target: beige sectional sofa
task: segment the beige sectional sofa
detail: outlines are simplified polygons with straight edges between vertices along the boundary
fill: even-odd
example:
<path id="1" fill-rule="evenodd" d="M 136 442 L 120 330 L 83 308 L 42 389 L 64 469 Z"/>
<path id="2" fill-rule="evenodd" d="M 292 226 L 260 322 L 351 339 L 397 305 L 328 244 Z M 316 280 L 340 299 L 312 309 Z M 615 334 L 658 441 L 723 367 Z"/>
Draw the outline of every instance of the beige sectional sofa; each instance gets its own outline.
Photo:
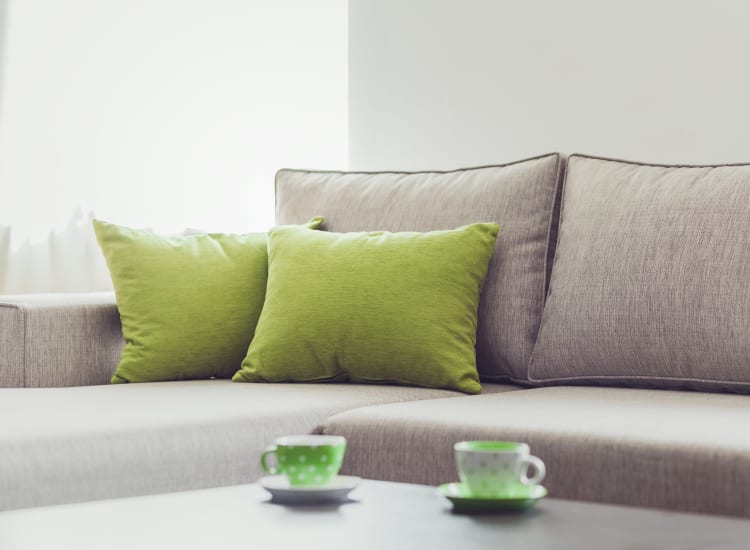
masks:
<path id="1" fill-rule="evenodd" d="M 750 517 L 750 396 L 742 395 L 750 378 L 750 296 L 744 276 L 750 269 L 750 217 L 750 167 L 660 167 L 578 156 L 570 157 L 563 187 L 564 159 L 556 153 L 508 165 L 450 172 L 360 173 L 281 171 L 277 178 L 277 222 L 299 223 L 315 215 L 325 216 L 327 230 L 432 230 L 478 221 L 496 221 L 502 228 L 480 303 L 477 354 L 484 394 L 473 397 L 441 389 L 355 384 L 243 384 L 214 380 L 108 385 L 123 343 L 113 294 L 0 296 L 0 510 L 248 482 L 259 478 L 258 454 L 276 436 L 293 433 L 342 434 L 349 442 L 343 471 L 369 478 L 435 484 L 456 479 L 451 445 L 462 439 L 526 440 L 548 466 L 547 488 L 557 497 Z"/>

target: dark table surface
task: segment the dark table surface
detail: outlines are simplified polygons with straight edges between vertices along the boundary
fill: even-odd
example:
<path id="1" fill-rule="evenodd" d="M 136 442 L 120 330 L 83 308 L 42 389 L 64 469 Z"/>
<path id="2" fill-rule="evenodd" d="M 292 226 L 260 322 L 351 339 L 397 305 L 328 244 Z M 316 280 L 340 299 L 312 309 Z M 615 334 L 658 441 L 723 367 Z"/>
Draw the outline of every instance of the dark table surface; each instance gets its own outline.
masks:
<path id="1" fill-rule="evenodd" d="M 596 549 L 620 550 L 675 549 L 750 549 L 750 520 L 738 519 L 547 499 L 530 511 L 514 514 L 479 516 L 453 515 L 450 504 L 436 493 L 433 487 L 371 481 L 363 481 L 347 502 L 336 505 L 293 507 L 269 503 L 269 495 L 257 484 L 11 511 L 0 513 L 0 549 L 142 549 L 146 548 L 288 549 L 462 549 L 495 548 L 533 550 Z"/>

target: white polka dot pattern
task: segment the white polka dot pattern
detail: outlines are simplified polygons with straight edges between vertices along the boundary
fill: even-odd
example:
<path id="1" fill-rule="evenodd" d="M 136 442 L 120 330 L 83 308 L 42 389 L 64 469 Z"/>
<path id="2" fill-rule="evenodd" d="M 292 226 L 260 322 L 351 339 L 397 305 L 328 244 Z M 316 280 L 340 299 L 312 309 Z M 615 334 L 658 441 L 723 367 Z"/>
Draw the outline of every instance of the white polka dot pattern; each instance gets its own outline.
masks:
<path id="1" fill-rule="evenodd" d="M 286 475 L 292 485 L 319 485 L 327 483 L 339 471 L 345 450 L 345 445 L 291 446 L 280 446 L 276 448 L 277 469 L 278 473 Z"/>

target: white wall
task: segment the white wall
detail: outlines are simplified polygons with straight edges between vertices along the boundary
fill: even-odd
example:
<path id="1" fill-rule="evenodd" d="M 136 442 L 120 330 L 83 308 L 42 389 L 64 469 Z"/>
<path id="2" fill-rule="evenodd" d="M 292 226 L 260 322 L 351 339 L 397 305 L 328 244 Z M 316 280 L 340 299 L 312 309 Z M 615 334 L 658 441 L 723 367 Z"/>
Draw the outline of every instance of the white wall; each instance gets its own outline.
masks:
<path id="1" fill-rule="evenodd" d="M 265 230 L 273 221 L 273 173 L 281 166 L 347 167 L 347 0 L 30 0 L 0 0 L 0 26 L 7 11 L 3 35 L 5 61 L 0 79 L 0 226 L 10 226 L 16 247 L 22 240 L 44 238 L 52 228 L 64 228 L 76 207 L 114 222 L 170 230 L 192 227 L 221 231 Z"/>
<path id="2" fill-rule="evenodd" d="M 698 163 L 750 161 L 750 3 L 745 0 L 520 0 L 349 0 L 350 169 L 395 169 L 443 168 L 501 162 L 551 151 L 580 152 L 655 162 Z"/>

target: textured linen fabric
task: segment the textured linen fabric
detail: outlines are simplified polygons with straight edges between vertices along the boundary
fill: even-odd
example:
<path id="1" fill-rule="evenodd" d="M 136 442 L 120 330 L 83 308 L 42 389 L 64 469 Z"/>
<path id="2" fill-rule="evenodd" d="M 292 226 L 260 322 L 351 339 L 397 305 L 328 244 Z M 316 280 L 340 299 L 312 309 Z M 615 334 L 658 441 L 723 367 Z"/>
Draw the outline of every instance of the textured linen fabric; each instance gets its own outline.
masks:
<path id="1" fill-rule="evenodd" d="M 108 384 L 116 367 L 124 342 L 114 296 L 110 291 L 101 293 L 8 295 L 0 297 L 0 387 L 40 387 Z"/>
<path id="2" fill-rule="evenodd" d="M 467 225 L 458 229 L 427 232 L 372 232 L 332 233 L 295 226 L 284 226 L 271 229 L 268 236 L 268 284 L 265 303 L 247 356 L 233 379 L 238 382 L 339 381 L 394 383 L 460 390 L 469 393 L 480 393 L 475 352 L 478 301 L 498 232 L 497 223 Z"/>
<path id="3" fill-rule="evenodd" d="M 615 388 L 557 387 L 507 392 L 496 394 L 367 407 L 335 415 L 324 425 L 324 433 L 346 436 L 349 445 L 341 472 L 376 479 L 437 485 L 457 479 L 452 444 L 462 440 L 501 440 L 526 442 L 546 464 L 547 475 L 543 483 L 549 490 L 549 497 L 750 517 L 750 432 L 750 397 L 741 395 Z"/>
<path id="4" fill-rule="evenodd" d="M 539 338 L 528 371 L 532 382 L 620 385 L 681 389 L 750 391 L 750 189 L 750 165 L 690 167 L 655 166 L 577 156 L 568 160 L 557 251 Z"/>
<path id="5" fill-rule="evenodd" d="M 323 229 L 337 232 L 358 231 L 428 231 L 452 228 L 476 222 L 496 222 L 502 229 L 488 271 L 478 313 L 477 355 L 478 369 L 482 380 L 526 382 L 528 362 L 538 330 L 544 303 L 548 253 L 552 252 L 551 229 L 562 162 L 559 155 L 552 154 L 506 165 L 444 172 L 412 172 L 351 173 L 280 170 L 276 178 L 276 223 L 281 224 L 298 223 L 317 215 L 325 217 Z"/>
<path id="6" fill-rule="evenodd" d="M 251 482 L 261 475 L 259 454 L 274 438 L 284 435 L 317 431 L 324 420 L 331 415 L 358 406 L 391 402 L 463 395 L 457 392 L 381 385 L 327 384 L 234 384 L 227 380 L 205 380 L 63 388 L 7 388 L 0 391 L 0 509 L 6 509 L 156 493 Z"/>
<path id="7" fill-rule="evenodd" d="M 229 378 L 238 369 L 250 343 L 264 302 L 267 274 L 267 233 L 231 234 L 196 234 L 174 238 L 94 220 L 94 228 L 112 277 L 126 343 L 112 383 L 158 381 L 218 377 Z M 316 218 L 308 223 L 316 228 L 322 220 Z"/>
<path id="8" fill-rule="evenodd" d="M 25 345 L 25 319 L 24 312 L 21 308 L 14 304 L 0 303 L 0 387 L 23 387 L 25 383 L 25 359 L 24 355 Z"/>

